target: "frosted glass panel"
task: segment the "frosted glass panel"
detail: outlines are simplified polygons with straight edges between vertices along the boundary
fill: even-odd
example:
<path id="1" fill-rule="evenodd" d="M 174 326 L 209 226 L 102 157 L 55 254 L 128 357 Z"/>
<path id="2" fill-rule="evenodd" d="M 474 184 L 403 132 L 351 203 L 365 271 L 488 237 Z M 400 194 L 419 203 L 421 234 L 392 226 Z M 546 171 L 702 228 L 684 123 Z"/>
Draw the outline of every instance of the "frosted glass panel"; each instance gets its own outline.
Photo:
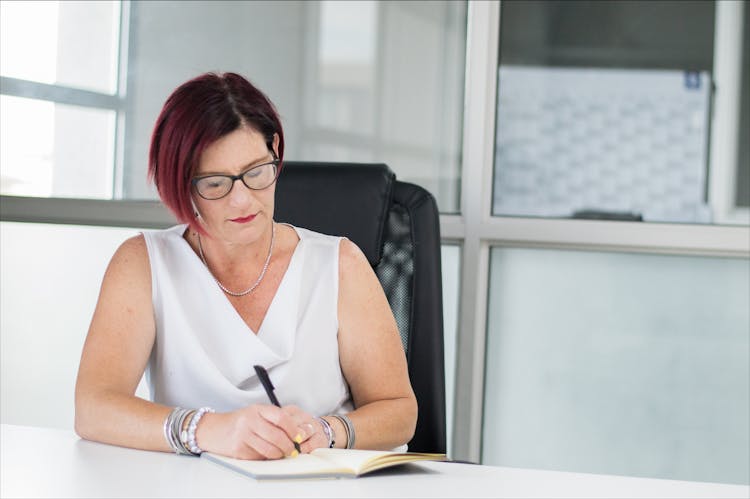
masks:
<path id="1" fill-rule="evenodd" d="M 663 478 L 748 484 L 750 464 L 750 358 L 750 262 L 746 259 L 733 259 L 548 250 L 493 248 L 491 265 L 482 461 L 487 464 Z"/>
<path id="2" fill-rule="evenodd" d="M 4 423 L 72 429 L 74 412 L 74 387 L 82 347 L 96 303 L 102 278 L 107 265 L 116 248 L 127 238 L 138 233 L 137 229 L 90 227 L 2 222 L 0 228 L 0 352 L 2 356 L 0 382 L 0 421 Z M 137 394 L 148 398 L 147 387 L 142 383 Z"/>

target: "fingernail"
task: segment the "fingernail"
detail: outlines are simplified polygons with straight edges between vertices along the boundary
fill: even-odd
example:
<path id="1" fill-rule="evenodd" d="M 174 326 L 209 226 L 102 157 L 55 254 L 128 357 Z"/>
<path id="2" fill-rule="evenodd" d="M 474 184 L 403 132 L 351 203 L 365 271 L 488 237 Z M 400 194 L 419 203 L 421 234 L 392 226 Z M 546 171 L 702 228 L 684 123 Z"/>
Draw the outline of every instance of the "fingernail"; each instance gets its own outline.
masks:
<path id="1" fill-rule="evenodd" d="M 301 443 L 302 441 L 302 435 L 298 433 L 294 438 L 293 440 L 297 443 Z"/>
<path id="2" fill-rule="evenodd" d="M 294 450 L 293 450 L 291 454 L 289 455 L 294 458 L 298 456 L 299 454 L 299 453 L 296 449 Z"/>

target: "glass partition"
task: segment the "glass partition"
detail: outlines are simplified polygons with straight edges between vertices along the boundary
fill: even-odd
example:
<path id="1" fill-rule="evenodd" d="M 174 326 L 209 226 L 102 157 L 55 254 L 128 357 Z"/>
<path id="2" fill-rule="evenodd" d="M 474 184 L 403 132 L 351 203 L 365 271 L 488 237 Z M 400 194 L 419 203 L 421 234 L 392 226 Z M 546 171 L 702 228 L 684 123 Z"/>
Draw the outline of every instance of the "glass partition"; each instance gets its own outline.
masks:
<path id="1" fill-rule="evenodd" d="M 503 2 L 501 8 L 500 53 L 497 80 L 496 138 L 492 214 L 498 216 L 520 216 L 684 223 L 732 223 L 722 205 L 726 195 L 735 207 L 747 206 L 745 180 L 750 169 L 746 153 L 722 155 L 720 164 L 711 165 L 711 130 L 718 120 L 734 119 L 713 107 L 714 92 L 736 86 L 740 68 L 742 45 L 715 47 L 716 34 L 734 28 L 718 21 L 715 1 L 580 1 Z M 716 50 L 731 51 L 734 55 L 725 59 L 735 66 L 718 68 L 714 55 Z M 747 117 L 744 122 L 726 129 L 741 137 L 747 136 Z M 727 192 L 710 194 L 710 183 L 727 185 Z M 743 85 L 740 98 L 747 103 L 750 85 Z M 748 33 L 747 18 L 738 31 Z"/>
<path id="2" fill-rule="evenodd" d="M 750 261 L 746 258 L 723 258 L 494 247 L 491 252 L 482 455 L 484 464 L 687 480 L 747 484 L 750 480 L 750 285 Z"/>

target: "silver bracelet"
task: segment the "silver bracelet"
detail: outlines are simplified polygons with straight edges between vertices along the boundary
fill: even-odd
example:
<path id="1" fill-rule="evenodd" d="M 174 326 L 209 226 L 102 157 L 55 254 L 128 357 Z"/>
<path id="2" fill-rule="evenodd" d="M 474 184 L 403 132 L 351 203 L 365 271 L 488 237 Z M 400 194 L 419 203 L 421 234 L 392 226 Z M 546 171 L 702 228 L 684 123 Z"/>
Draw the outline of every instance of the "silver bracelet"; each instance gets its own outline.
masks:
<path id="1" fill-rule="evenodd" d="M 324 418 L 318 417 L 315 419 L 319 421 L 328 440 L 328 448 L 333 448 L 335 444 L 335 433 L 329 422 Z"/>
<path id="2" fill-rule="evenodd" d="M 173 423 L 172 430 L 173 436 L 178 445 L 179 449 L 178 453 L 184 455 L 190 455 L 191 453 L 181 438 L 182 430 L 185 426 L 185 424 L 196 411 L 188 409 L 183 409 L 180 413 L 178 418 L 175 419 Z"/>
<path id="3" fill-rule="evenodd" d="M 209 407 L 202 407 L 198 411 L 194 412 L 189 422 L 187 430 L 183 430 L 183 438 L 181 439 L 187 449 L 194 455 L 200 455 L 203 451 L 197 444 L 195 435 L 198 424 L 203 416 L 207 413 L 212 413 L 216 411 Z"/>
<path id="4" fill-rule="evenodd" d="M 190 454 L 190 452 L 181 441 L 180 436 L 181 429 L 186 419 L 193 411 L 188 409 L 184 409 L 176 406 L 165 419 L 164 428 L 163 428 L 165 437 L 171 449 L 178 454 Z"/>
<path id="5" fill-rule="evenodd" d="M 347 435 L 346 449 L 353 449 L 355 442 L 355 434 L 354 427 L 351 421 L 348 416 L 344 415 L 331 415 L 340 421 L 344 427 Z"/>

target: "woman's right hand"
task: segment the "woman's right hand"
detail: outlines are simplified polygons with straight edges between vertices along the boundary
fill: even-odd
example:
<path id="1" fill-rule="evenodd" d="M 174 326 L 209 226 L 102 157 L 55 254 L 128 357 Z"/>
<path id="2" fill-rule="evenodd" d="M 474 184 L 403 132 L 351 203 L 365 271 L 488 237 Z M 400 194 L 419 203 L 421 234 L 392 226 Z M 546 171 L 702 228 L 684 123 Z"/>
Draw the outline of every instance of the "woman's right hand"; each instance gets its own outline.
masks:
<path id="1" fill-rule="evenodd" d="M 303 442 L 311 437 L 310 432 L 313 427 L 304 420 L 313 418 L 292 405 L 281 408 L 271 405 L 258 404 L 245 407 L 235 411 L 224 413 L 208 413 L 203 416 L 196 431 L 196 441 L 201 450 L 236 458 L 254 460 L 278 459 L 296 454 L 294 439 Z"/>

